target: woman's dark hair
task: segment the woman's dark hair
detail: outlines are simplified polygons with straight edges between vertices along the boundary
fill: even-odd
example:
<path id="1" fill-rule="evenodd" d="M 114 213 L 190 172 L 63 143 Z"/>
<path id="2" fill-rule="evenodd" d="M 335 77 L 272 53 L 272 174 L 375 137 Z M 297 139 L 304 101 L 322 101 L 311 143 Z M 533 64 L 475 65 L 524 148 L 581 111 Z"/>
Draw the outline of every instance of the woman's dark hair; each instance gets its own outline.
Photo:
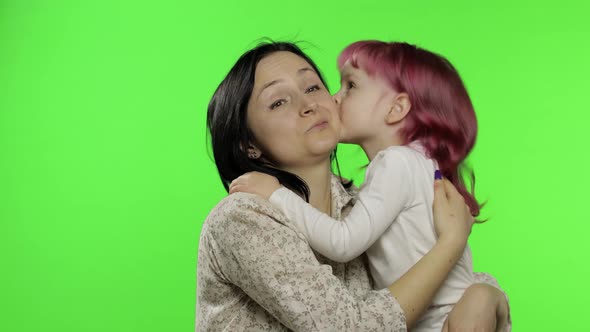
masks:
<path id="1" fill-rule="evenodd" d="M 281 184 L 300 195 L 308 202 L 309 196 L 309 189 L 305 181 L 296 175 L 276 168 L 271 164 L 260 159 L 252 159 L 248 158 L 246 149 L 250 146 L 254 138 L 247 125 L 246 116 L 248 103 L 253 90 L 257 64 L 264 58 L 275 52 L 284 51 L 293 53 L 306 60 L 316 72 L 323 84 L 327 86 L 320 72 L 314 62 L 295 44 L 287 42 L 264 42 L 243 54 L 217 88 L 208 106 L 207 123 L 215 162 L 224 187 L 228 192 L 231 181 L 248 172 L 256 171 L 268 174 L 277 178 Z M 351 182 L 343 182 L 346 188 L 350 186 Z M 336 157 L 334 150 L 331 156 L 333 161 Z M 336 166 L 339 174 L 339 167 L 336 159 Z"/>

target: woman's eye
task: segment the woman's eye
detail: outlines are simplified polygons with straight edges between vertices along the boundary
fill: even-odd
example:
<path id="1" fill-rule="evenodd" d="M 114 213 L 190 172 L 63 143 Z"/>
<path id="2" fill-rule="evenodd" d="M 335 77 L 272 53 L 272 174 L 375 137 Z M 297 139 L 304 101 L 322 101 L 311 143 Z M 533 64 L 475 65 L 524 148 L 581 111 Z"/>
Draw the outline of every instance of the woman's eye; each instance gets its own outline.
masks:
<path id="1" fill-rule="evenodd" d="M 350 89 L 354 88 L 355 87 L 355 83 L 351 81 L 348 81 L 347 84 L 347 88 Z"/>
<path id="2" fill-rule="evenodd" d="M 283 105 L 284 103 L 285 105 L 286 100 L 284 99 L 280 99 L 274 102 L 270 105 L 270 109 L 274 109 Z"/>
<path id="3" fill-rule="evenodd" d="M 314 91 L 320 90 L 320 89 L 319 85 L 314 85 L 310 87 L 306 90 L 306 93 L 310 93 Z"/>

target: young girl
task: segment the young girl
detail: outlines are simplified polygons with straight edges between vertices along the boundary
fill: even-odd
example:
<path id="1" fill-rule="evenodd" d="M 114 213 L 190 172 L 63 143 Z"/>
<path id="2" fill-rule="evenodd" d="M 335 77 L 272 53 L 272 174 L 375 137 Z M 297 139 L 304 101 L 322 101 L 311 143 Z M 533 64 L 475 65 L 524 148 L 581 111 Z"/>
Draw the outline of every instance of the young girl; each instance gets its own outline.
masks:
<path id="1" fill-rule="evenodd" d="M 448 178 L 461 193 L 474 216 L 479 215 L 479 206 L 473 195 L 466 190 L 459 169 L 474 144 L 477 130 L 476 117 L 468 94 L 456 70 L 445 58 L 407 43 L 389 43 L 377 41 L 360 41 L 346 47 L 337 59 L 343 85 L 334 98 L 340 109 L 342 131 L 341 142 L 361 145 L 370 160 L 365 180 L 359 191 L 354 207 L 343 221 L 336 220 L 307 204 L 300 196 L 281 186 L 275 178 L 261 173 L 251 173 L 235 180 L 230 187 L 230 193 L 239 191 L 259 194 L 281 209 L 307 239 L 314 250 L 335 261 L 347 262 L 366 252 L 376 290 L 387 287 L 400 277 L 433 247 L 436 241 L 432 212 L 434 174 Z M 440 331 L 452 307 L 473 282 L 472 261 L 470 252 L 468 247 L 437 293 L 432 303 L 412 331 Z M 277 97 L 277 113 L 285 100 Z M 310 107 L 305 116 L 314 117 L 314 108 Z M 309 130 L 322 130 L 320 123 Z"/>

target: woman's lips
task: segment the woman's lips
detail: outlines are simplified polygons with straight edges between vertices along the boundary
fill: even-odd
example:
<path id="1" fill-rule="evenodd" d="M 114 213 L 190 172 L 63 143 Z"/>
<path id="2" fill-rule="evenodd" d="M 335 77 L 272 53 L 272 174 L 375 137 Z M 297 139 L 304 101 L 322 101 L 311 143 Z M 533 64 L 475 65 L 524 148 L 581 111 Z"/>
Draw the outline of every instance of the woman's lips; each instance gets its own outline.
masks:
<path id="1" fill-rule="evenodd" d="M 315 124 L 309 129 L 307 130 L 310 131 L 316 129 L 320 130 L 326 128 L 328 125 L 328 121 L 324 120 L 322 121 L 320 121 Z"/>

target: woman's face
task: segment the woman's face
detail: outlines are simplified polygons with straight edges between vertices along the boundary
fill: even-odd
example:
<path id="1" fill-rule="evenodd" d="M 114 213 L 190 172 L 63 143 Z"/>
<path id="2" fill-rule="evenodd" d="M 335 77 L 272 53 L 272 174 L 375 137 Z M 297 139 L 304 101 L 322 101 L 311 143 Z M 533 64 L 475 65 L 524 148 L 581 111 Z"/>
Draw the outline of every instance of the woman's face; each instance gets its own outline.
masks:
<path id="1" fill-rule="evenodd" d="M 267 56 L 258 63 L 255 73 L 254 87 L 247 108 L 247 124 L 254 136 L 253 145 L 262 151 L 262 158 L 266 158 L 276 166 L 285 169 L 290 169 L 311 164 L 311 163 L 329 160 L 330 154 L 338 143 L 340 132 L 340 123 L 335 102 L 321 81 L 318 75 L 306 61 L 293 53 L 280 51 Z"/>

